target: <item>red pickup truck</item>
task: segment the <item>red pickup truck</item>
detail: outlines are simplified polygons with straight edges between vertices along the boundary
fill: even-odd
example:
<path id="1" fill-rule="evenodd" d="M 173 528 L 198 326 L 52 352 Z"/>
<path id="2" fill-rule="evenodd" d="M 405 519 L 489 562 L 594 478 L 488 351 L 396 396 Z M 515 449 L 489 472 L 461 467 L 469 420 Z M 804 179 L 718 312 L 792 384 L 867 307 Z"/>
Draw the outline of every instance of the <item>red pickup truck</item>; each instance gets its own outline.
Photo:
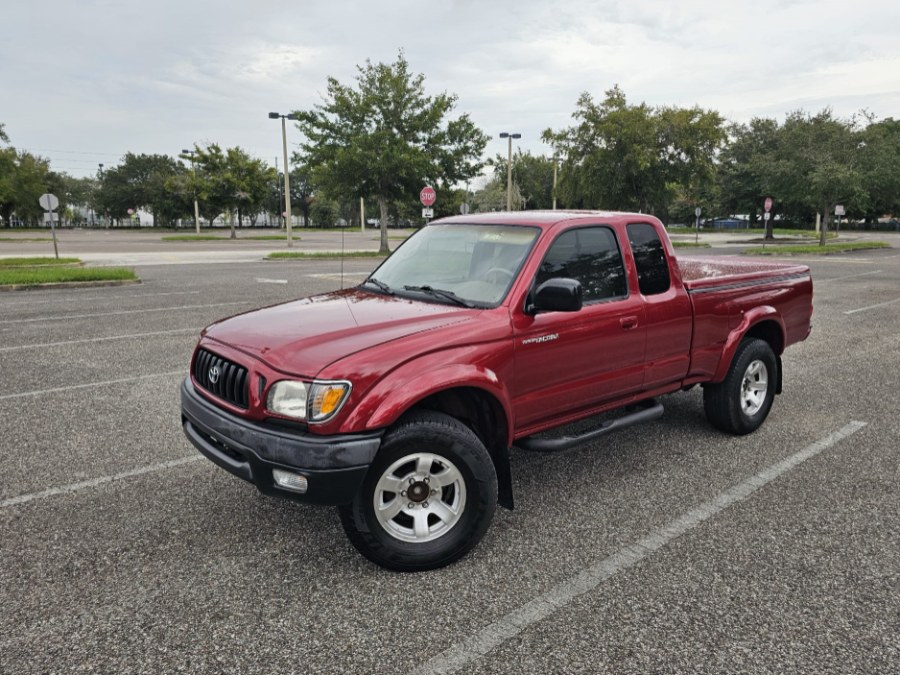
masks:
<path id="1" fill-rule="evenodd" d="M 551 211 L 472 215 L 436 220 L 410 237 L 359 286 L 252 311 L 214 323 L 203 331 L 181 390 L 183 428 L 188 438 L 207 458 L 268 494 L 307 502 L 337 505 L 349 540 L 365 557 L 387 568 L 409 571 L 438 568 L 471 551 L 487 530 L 497 504 L 513 508 L 509 447 L 546 451 L 564 448 L 663 414 L 657 397 L 701 383 L 706 416 L 713 426 L 736 435 L 752 432 L 762 424 L 782 386 L 781 356 L 786 347 L 807 337 L 811 329 L 812 281 L 807 266 L 720 257 L 676 259 L 663 225 L 654 217 L 632 213 Z M 573 436 L 553 436 L 558 427 L 609 412 L 591 431 Z"/>

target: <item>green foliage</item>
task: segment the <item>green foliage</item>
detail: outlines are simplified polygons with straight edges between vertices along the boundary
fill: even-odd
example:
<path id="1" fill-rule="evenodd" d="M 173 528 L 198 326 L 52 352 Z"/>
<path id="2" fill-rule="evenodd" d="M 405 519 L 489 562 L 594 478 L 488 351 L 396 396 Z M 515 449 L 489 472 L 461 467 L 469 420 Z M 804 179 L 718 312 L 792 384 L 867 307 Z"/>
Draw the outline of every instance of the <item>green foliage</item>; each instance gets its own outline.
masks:
<path id="1" fill-rule="evenodd" d="M 666 220 L 677 198 L 693 206 L 703 203 L 712 189 L 715 172 L 714 158 L 725 140 L 724 121 L 718 113 L 697 108 L 651 108 L 645 104 L 631 105 L 617 86 L 607 92 L 604 100 L 598 105 L 588 93 L 581 94 L 573 115 L 575 126 L 556 132 L 548 128 L 542 135 L 562 160 L 558 188 L 561 203 L 568 207 L 609 209 L 651 212 Z"/>
<path id="2" fill-rule="evenodd" d="M 176 219 L 191 214 L 192 204 L 190 196 L 183 191 L 171 189 L 176 180 L 184 181 L 186 171 L 184 166 L 175 159 L 165 155 L 152 155 L 127 153 L 119 166 L 107 169 L 103 174 L 99 191 L 96 200 L 97 209 L 110 217 L 118 219 L 128 217 L 128 209 L 145 209 L 153 215 L 153 225 L 172 225 Z"/>
<path id="3" fill-rule="evenodd" d="M 237 214 L 238 223 L 242 223 L 244 216 L 254 217 L 265 209 L 268 203 L 276 173 L 261 160 L 252 157 L 238 146 L 224 151 L 218 144 L 212 143 L 203 148 L 194 147 L 194 171 L 188 175 L 186 184 L 191 195 L 197 194 L 200 212 L 210 222 L 224 213 Z M 231 237 L 235 238 L 233 217 Z"/>
<path id="4" fill-rule="evenodd" d="M 503 177 L 496 177 L 492 179 L 481 189 L 474 194 L 472 202 L 472 212 L 479 212 L 506 211 L 507 202 L 507 183 L 504 170 Z M 524 202 L 517 183 L 512 184 L 512 195 L 511 200 L 514 208 Z M 502 173 L 498 171 L 494 176 L 498 176 Z"/>
<path id="5" fill-rule="evenodd" d="M 553 158 L 537 155 L 517 149 L 512 158 L 513 208 L 530 209 L 551 209 L 553 204 Z M 507 179 L 507 157 L 498 154 L 490 163 L 494 166 L 494 178 L 504 189 L 504 198 L 502 209 L 506 209 L 505 194 Z"/>
<path id="6" fill-rule="evenodd" d="M 396 202 L 414 202 L 423 184 L 433 185 L 442 194 L 450 185 L 475 177 L 483 164 L 480 158 L 488 139 L 465 114 L 453 119 L 448 119 L 456 104 L 456 96 L 443 93 L 431 97 L 425 94 L 424 75 L 413 75 L 402 52 L 394 64 L 373 64 L 369 61 L 359 69 L 355 87 L 342 84 L 330 76 L 323 103 L 309 110 L 295 113 L 297 124 L 305 139 L 301 144 L 301 159 L 311 170 L 313 183 L 330 197 L 375 198 L 381 211 L 381 250 L 388 251 L 386 231 L 389 207 Z"/>

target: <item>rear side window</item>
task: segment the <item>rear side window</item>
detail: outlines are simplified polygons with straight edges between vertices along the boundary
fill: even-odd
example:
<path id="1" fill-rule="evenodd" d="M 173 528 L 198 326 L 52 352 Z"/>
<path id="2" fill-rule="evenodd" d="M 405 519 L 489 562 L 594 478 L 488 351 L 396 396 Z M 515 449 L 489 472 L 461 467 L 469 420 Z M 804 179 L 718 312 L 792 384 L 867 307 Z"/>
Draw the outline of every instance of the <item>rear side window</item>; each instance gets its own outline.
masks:
<path id="1" fill-rule="evenodd" d="M 645 296 L 663 293 L 670 288 L 670 277 L 668 265 L 663 245 L 656 230 L 652 225 L 644 223 L 637 223 L 626 226 L 637 269 L 640 292 Z"/>
<path id="2" fill-rule="evenodd" d="M 550 247 L 538 271 L 536 278 L 536 286 L 552 278 L 570 278 L 578 280 L 583 288 L 583 300 L 587 302 L 627 296 L 627 284 L 620 250 L 615 236 L 611 229 L 606 227 L 589 227 L 570 230 L 560 235 Z"/>

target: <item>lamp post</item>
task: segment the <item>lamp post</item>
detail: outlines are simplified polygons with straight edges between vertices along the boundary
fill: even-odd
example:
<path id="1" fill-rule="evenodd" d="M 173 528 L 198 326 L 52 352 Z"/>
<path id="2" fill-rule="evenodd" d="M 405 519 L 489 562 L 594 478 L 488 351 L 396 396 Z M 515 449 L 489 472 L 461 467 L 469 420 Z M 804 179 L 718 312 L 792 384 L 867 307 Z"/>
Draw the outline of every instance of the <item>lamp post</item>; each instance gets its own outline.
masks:
<path id="1" fill-rule="evenodd" d="M 99 162 L 98 167 L 98 175 L 100 182 L 100 186 L 102 190 L 103 172 L 104 164 Z M 98 217 L 102 222 L 102 215 L 98 215 Z M 106 226 L 108 229 L 108 220 Z"/>
<path id="2" fill-rule="evenodd" d="M 270 112 L 267 116 L 271 119 L 281 119 L 283 143 L 284 169 L 284 187 L 285 211 L 287 238 L 287 246 L 292 248 L 292 236 L 291 213 L 288 160 L 286 136 L 286 119 L 297 120 L 300 118 L 294 113 L 283 115 L 277 112 Z"/>
<path id="3" fill-rule="evenodd" d="M 194 209 L 195 230 L 197 235 L 200 235 L 199 218 L 199 210 L 196 189 L 196 175 L 194 161 L 195 150 L 182 149 L 182 153 L 190 157 L 191 167 L 194 184 L 192 185 Z"/>
<path id="4" fill-rule="evenodd" d="M 512 140 L 521 138 L 521 133 L 513 133 L 503 132 L 499 134 L 499 138 L 508 138 L 508 145 L 507 190 L 507 210 L 511 212 L 511 194 L 512 180 L 511 176 L 512 156 Z"/>

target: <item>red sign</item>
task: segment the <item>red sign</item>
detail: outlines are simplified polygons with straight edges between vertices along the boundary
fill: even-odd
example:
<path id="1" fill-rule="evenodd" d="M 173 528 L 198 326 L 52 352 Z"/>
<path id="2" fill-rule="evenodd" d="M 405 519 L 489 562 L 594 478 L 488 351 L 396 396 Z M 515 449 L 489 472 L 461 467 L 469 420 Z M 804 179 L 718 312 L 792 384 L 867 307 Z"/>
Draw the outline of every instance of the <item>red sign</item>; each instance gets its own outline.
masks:
<path id="1" fill-rule="evenodd" d="M 773 201 L 771 197 L 767 197 L 765 200 L 764 205 L 765 211 L 766 213 L 770 212 L 773 204 Z"/>
<path id="2" fill-rule="evenodd" d="M 423 205 L 427 207 L 433 205 L 436 200 L 436 191 L 431 186 L 426 186 L 421 189 L 420 195 L 420 200 Z"/>

